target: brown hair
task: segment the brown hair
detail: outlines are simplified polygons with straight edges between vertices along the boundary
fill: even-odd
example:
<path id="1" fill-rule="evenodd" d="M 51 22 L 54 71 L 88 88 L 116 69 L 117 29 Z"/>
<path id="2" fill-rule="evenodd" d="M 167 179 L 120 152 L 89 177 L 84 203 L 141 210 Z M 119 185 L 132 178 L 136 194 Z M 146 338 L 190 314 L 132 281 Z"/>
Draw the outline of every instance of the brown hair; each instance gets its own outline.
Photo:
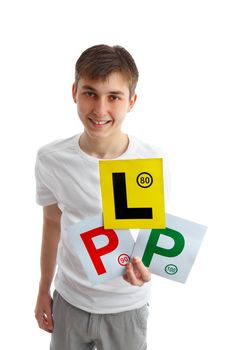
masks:
<path id="1" fill-rule="evenodd" d="M 129 81 L 129 94 L 131 98 L 135 92 L 136 87 L 139 75 L 137 67 L 134 60 L 128 51 L 121 46 L 95 45 L 85 50 L 81 55 L 77 61 L 75 67 L 75 82 L 76 88 L 80 78 L 100 79 L 105 80 L 111 73 L 118 72 L 122 73 Z"/>

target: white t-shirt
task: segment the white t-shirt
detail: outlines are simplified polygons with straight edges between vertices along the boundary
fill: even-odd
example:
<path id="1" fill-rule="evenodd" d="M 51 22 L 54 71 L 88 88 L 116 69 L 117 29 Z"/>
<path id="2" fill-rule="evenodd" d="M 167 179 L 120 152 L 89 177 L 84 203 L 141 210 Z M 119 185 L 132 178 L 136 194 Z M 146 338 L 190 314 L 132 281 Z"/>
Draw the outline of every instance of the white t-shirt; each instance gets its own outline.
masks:
<path id="1" fill-rule="evenodd" d="M 73 255 L 72 250 L 66 238 L 68 228 L 73 224 L 81 220 L 93 217 L 102 213 L 98 158 L 93 157 L 82 151 L 79 145 L 80 134 L 67 139 L 53 142 L 41 148 L 38 153 L 36 166 L 37 204 L 47 206 L 57 203 L 62 210 L 61 223 L 61 237 L 58 248 L 57 259 L 57 271 L 55 279 L 55 287 L 65 300 L 77 307 L 86 311 L 94 313 L 114 313 L 139 308 L 148 302 L 150 291 L 150 283 L 146 283 L 141 287 L 133 286 L 128 283 L 121 277 L 116 278 L 111 281 L 93 287 L 87 278 L 85 271 L 79 259 Z M 160 150 L 157 150 L 133 137 L 129 135 L 129 144 L 127 149 L 118 159 L 152 158 L 163 157 Z"/>

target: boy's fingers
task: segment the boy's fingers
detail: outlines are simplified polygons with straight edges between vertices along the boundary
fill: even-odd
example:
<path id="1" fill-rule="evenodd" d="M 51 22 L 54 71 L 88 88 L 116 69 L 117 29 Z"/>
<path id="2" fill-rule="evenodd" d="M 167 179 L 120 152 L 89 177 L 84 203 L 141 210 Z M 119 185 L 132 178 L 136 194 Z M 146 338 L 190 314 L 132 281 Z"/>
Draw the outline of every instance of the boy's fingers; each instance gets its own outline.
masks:
<path id="1" fill-rule="evenodd" d="M 48 332 L 52 332 L 53 328 L 53 322 L 52 318 L 49 314 L 49 313 L 47 314 L 43 312 L 38 312 L 35 316 L 37 321 L 40 328 Z"/>
<path id="2" fill-rule="evenodd" d="M 38 295 L 37 301 L 35 309 L 35 317 L 37 321 L 39 327 L 44 330 L 51 333 L 53 330 L 53 323 L 52 310 L 52 306 L 53 302 L 51 296 L 47 293 L 45 294 L 42 293 Z"/>
<path id="3" fill-rule="evenodd" d="M 135 286 L 142 286 L 145 282 L 149 282 L 151 279 L 151 275 L 150 271 L 146 268 L 139 257 L 134 257 L 132 260 L 132 262 L 129 262 L 126 267 L 126 272 L 124 276 L 123 277 L 125 280 Z"/>
<path id="4" fill-rule="evenodd" d="M 140 273 L 141 275 L 142 280 L 145 282 L 149 282 L 151 279 L 151 275 L 150 271 L 146 268 L 139 257 L 134 257 L 133 259 L 133 263 L 136 267 Z"/>
<path id="5" fill-rule="evenodd" d="M 138 279 L 135 274 L 132 263 L 128 263 L 127 267 L 126 265 L 127 281 L 133 285 L 137 286 L 141 286 L 144 282 Z"/>
<path id="6" fill-rule="evenodd" d="M 51 332 L 53 329 L 53 319 L 51 313 L 47 313 L 49 314 L 46 314 L 46 323 L 47 327 Z"/>
<path id="7" fill-rule="evenodd" d="M 128 282 L 129 282 L 129 280 L 127 274 L 127 273 L 123 275 L 123 279 Z"/>

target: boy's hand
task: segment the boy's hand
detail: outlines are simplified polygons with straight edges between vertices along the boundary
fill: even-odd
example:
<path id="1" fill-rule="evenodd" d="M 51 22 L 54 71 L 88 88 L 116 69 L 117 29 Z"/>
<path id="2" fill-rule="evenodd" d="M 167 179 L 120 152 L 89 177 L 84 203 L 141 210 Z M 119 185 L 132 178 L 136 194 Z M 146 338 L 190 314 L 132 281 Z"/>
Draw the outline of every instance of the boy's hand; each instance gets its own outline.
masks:
<path id="1" fill-rule="evenodd" d="M 139 257 L 134 257 L 133 260 L 126 265 L 126 272 L 124 276 L 123 277 L 126 281 L 135 286 L 142 286 L 145 282 L 149 282 L 151 279 L 151 274 L 149 270 L 144 265 Z"/>
<path id="2" fill-rule="evenodd" d="M 52 299 L 49 293 L 39 293 L 38 296 L 36 305 L 35 310 L 35 317 L 37 321 L 40 328 L 50 333 L 52 333 L 53 329 L 52 307 Z"/>

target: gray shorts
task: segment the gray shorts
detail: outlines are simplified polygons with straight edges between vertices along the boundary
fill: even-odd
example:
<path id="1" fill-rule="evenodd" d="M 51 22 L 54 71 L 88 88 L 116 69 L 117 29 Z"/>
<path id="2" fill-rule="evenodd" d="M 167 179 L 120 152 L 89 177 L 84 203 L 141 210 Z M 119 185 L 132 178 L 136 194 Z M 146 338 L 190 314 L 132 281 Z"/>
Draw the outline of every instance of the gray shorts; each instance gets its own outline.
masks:
<path id="1" fill-rule="evenodd" d="M 50 350 L 137 350 L 147 350 L 146 338 L 148 309 L 147 304 L 141 308 L 124 312 L 109 314 L 95 314 L 86 312 L 71 305 L 62 298 L 59 293 L 55 291 L 54 296 L 53 308 L 54 328 L 51 339 Z"/>

